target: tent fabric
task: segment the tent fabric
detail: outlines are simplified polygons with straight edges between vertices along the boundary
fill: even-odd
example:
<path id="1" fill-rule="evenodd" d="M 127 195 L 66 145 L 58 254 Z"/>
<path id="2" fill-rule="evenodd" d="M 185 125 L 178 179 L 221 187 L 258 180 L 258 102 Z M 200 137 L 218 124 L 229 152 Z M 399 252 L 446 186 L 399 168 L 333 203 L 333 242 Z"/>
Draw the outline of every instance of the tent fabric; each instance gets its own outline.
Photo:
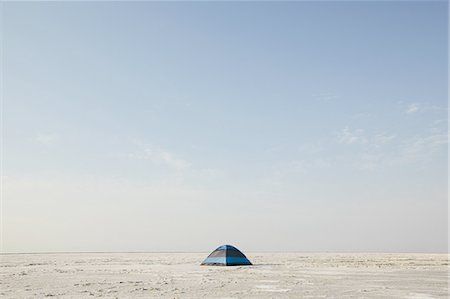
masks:
<path id="1" fill-rule="evenodd" d="M 222 245 L 216 249 L 203 261 L 201 265 L 214 265 L 225 266 L 246 265 L 253 265 L 242 252 L 235 247 L 230 245 Z"/>

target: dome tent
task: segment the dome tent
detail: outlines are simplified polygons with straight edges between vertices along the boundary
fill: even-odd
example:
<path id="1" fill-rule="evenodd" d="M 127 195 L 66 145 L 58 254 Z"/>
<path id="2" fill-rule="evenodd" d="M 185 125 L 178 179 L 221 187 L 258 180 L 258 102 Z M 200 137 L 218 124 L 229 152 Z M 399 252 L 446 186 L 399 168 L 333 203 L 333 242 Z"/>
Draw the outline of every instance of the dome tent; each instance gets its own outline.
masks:
<path id="1" fill-rule="evenodd" d="M 200 265 L 209 265 L 226 266 L 249 265 L 253 265 L 242 252 L 235 247 L 230 245 L 222 245 L 213 251 Z"/>

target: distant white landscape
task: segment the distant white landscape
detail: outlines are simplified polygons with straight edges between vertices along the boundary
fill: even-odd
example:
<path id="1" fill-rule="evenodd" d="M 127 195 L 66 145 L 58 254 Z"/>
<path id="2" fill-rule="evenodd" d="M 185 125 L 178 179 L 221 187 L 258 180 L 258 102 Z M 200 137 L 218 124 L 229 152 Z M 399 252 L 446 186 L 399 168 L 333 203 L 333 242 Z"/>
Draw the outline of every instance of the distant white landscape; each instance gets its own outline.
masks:
<path id="1" fill-rule="evenodd" d="M 1 277 L 0 294 L 2 298 L 87 298 L 94 297 L 117 298 L 394 298 L 421 298 L 448 298 L 448 255 L 444 254 L 323 253 L 252 253 L 246 254 L 254 265 L 250 266 L 222 267 L 218 266 L 199 266 L 208 253 L 106 253 L 28 254 L 6 255 L 1 257 Z"/>

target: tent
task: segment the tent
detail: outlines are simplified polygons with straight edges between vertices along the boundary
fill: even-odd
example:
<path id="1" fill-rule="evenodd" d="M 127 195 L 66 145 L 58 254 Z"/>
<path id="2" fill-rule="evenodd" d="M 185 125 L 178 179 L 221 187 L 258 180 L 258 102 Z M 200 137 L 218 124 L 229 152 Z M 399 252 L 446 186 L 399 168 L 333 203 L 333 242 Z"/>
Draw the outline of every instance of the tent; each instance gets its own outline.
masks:
<path id="1" fill-rule="evenodd" d="M 201 265 L 212 265 L 225 266 L 248 265 L 253 265 L 242 252 L 235 247 L 230 245 L 222 245 L 216 249 L 203 261 Z"/>

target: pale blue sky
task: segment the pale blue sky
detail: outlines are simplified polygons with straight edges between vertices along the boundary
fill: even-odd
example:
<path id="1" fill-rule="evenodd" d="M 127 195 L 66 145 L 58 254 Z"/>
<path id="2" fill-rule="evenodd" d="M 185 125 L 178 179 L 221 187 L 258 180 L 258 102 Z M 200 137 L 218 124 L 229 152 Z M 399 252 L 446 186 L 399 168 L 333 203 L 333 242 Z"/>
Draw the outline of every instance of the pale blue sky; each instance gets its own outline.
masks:
<path id="1" fill-rule="evenodd" d="M 205 2 L 65 3 L 23 3 L 3 3 L 3 71 L 4 131 L 3 250 L 9 252 L 46 251 L 93 251 L 210 250 L 227 242 L 246 250 L 358 251 L 447 251 L 447 128 L 448 4 L 444 2 L 324 2 L 209 3 Z"/>

